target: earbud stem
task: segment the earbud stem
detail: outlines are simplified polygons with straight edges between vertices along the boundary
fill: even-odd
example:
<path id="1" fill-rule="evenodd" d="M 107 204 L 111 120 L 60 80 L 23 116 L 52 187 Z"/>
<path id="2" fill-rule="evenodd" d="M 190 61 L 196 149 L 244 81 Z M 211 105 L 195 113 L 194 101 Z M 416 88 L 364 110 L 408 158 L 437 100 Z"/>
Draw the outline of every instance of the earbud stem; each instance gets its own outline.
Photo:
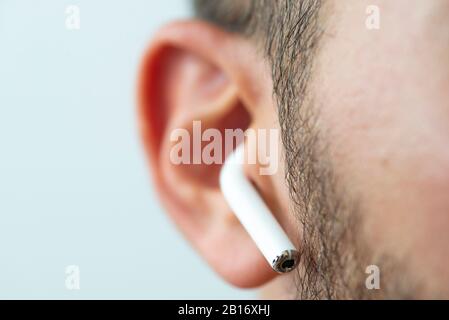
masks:
<path id="1" fill-rule="evenodd" d="M 270 265 L 276 272 L 281 273 L 289 272 L 295 268 L 299 261 L 299 254 L 298 252 L 253 185 L 246 176 L 243 169 L 244 159 L 244 145 L 242 142 L 233 153 L 229 155 L 220 173 L 220 184 L 222 192 L 228 204 L 256 244 Z"/>

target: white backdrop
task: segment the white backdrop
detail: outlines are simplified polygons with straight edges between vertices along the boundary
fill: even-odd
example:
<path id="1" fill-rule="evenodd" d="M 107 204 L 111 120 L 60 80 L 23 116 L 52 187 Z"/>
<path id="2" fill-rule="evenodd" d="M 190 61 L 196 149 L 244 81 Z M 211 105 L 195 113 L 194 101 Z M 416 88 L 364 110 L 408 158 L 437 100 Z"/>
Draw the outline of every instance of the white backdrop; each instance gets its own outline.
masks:
<path id="1" fill-rule="evenodd" d="M 179 236 L 160 208 L 153 193 L 137 133 L 135 111 L 135 79 L 140 58 L 155 29 L 164 22 L 189 15 L 190 6 L 187 0 L 154 1 L 142 0 L 111 1 L 105 0 L 0 0 L 0 298 L 218 298 L 246 298 L 254 296 L 254 292 L 234 289 L 220 280 Z M 75 4 L 80 10 L 80 30 L 66 29 L 66 7 Z M 74 264 L 80 271 L 80 290 L 68 290 L 66 268 Z"/>

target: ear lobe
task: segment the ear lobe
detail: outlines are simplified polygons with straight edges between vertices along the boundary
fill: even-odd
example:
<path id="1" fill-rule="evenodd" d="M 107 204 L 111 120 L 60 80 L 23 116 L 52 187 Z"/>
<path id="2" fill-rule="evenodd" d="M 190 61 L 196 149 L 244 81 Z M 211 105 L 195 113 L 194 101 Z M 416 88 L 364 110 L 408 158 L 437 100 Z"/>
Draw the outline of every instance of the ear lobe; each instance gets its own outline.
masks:
<path id="1" fill-rule="evenodd" d="M 253 121 L 252 117 L 254 106 L 247 104 L 251 95 L 241 81 L 245 72 L 237 63 L 233 64 L 232 59 L 239 60 L 239 50 L 228 47 L 235 45 L 234 36 L 223 32 L 207 24 L 195 22 L 185 22 L 170 26 L 160 32 L 143 62 L 140 83 L 140 108 L 142 136 L 151 164 L 153 179 L 160 196 L 169 214 L 187 238 L 217 272 L 234 285 L 245 287 L 258 286 L 273 278 L 275 274 L 270 268 L 252 240 L 228 207 L 219 188 L 219 171 L 222 163 L 214 164 L 205 163 L 200 155 L 200 163 L 194 163 L 195 125 L 201 124 L 200 150 L 201 154 L 212 141 L 212 135 L 204 142 L 204 132 L 210 129 L 224 137 L 225 129 L 247 129 Z M 180 137 L 185 134 L 188 138 L 190 163 L 176 163 L 170 156 L 175 145 L 185 142 Z M 227 151 L 222 139 L 222 162 Z M 240 60 L 249 59 L 244 54 Z M 255 87 L 252 82 L 248 87 Z"/>

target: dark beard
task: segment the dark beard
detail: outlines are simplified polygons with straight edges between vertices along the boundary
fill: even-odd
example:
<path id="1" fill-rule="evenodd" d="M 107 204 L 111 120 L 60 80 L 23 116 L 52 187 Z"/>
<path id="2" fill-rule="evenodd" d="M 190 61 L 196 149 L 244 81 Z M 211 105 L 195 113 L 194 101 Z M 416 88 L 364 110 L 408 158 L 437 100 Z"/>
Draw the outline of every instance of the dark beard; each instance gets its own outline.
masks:
<path id="1" fill-rule="evenodd" d="M 341 299 L 366 298 L 364 266 L 368 266 L 361 254 L 360 244 L 356 232 L 360 224 L 358 217 L 355 203 L 351 203 L 340 194 L 330 165 L 322 154 L 319 161 L 315 157 L 308 159 L 304 159 L 304 168 L 300 171 L 300 175 L 292 188 L 292 180 L 289 184 L 294 205 L 295 214 L 302 228 L 302 238 L 300 250 L 301 256 L 301 265 L 296 276 L 297 299 Z M 296 164 L 294 168 L 289 166 L 288 170 L 299 170 Z"/>
<path id="2" fill-rule="evenodd" d="M 412 298 L 418 290 L 406 268 L 407 264 L 388 254 L 376 252 L 375 247 L 363 238 L 364 220 L 359 205 L 364 200 L 345 189 L 336 174 L 328 144 L 332 139 L 319 123 L 319 103 L 313 99 L 318 96 L 319 90 L 310 85 L 315 83 L 315 58 L 320 50 L 321 39 L 326 28 L 327 14 L 320 9 L 311 11 L 310 15 L 287 15 L 277 29 L 267 41 L 266 55 L 271 65 L 273 84 L 273 94 L 278 110 L 278 114 L 285 159 L 285 177 L 289 190 L 292 208 L 302 229 L 302 237 L 300 243 L 301 260 L 296 277 L 296 297 L 303 299 L 341 299 Z M 369 275 L 364 272 L 369 265 L 377 265 L 381 272 L 379 290 L 368 290 L 364 283 Z M 296 22 L 307 16 L 308 25 L 304 28 Z M 317 0 L 315 8 L 321 8 L 324 1 Z M 288 12 L 302 13 L 301 9 Z M 285 4 L 296 4 L 296 2 L 285 2 Z"/>
<path id="3" fill-rule="evenodd" d="M 289 124 L 283 125 L 290 137 L 284 138 L 286 169 L 286 178 L 290 192 L 294 212 L 302 228 L 302 235 L 300 251 L 301 255 L 301 262 L 296 279 L 297 299 L 336 299 L 348 297 L 350 290 L 350 280 L 343 274 L 354 273 L 348 269 L 355 269 L 353 265 L 360 265 L 358 255 L 355 249 L 349 250 L 355 242 L 354 233 L 356 226 L 354 205 L 350 206 L 344 197 L 337 192 L 335 177 L 330 163 L 326 146 L 322 144 L 319 131 L 316 125 L 316 115 L 310 114 L 302 118 L 301 125 L 289 117 Z M 364 285 L 363 280 L 359 285 Z"/>
<path id="4" fill-rule="evenodd" d="M 364 220 L 361 215 L 356 197 L 351 195 L 341 184 L 333 169 L 333 162 L 327 146 L 323 141 L 331 141 L 327 135 L 319 130 L 317 124 L 318 114 L 310 114 L 302 119 L 301 126 L 293 124 L 294 118 L 289 118 L 290 124 L 283 128 L 290 128 L 283 133 L 291 135 L 288 139 L 284 137 L 283 141 L 287 146 L 285 154 L 286 170 L 286 177 L 295 214 L 302 228 L 302 237 L 300 244 L 301 261 L 295 278 L 296 286 L 296 298 L 301 299 L 412 299 L 421 290 L 405 268 L 406 264 L 387 254 L 376 252 L 375 248 L 364 239 Z M 377 265 L 380 270 L 380 290 L 368 290 L 365 284 L 368 274 L 364 272 L 369 265 Z"/>

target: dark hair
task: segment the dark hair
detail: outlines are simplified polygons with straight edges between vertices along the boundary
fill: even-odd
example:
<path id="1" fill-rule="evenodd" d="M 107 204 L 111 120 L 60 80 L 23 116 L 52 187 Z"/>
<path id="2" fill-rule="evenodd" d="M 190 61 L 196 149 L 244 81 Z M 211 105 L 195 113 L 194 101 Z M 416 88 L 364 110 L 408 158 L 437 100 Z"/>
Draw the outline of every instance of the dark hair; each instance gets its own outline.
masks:
<path id="1" fill-rule="evenodd" d="M 197 17 L 217 25 L 231 32 L 239 33 L 261 44 L 266 56 L 272 64 L 273 91 L 279 106 L 279 113 L 282 130 L 286 130 L 288 126 L 287 119 L 296 119 L 295 115 L 299 110 L 306 88 L 307 80 L 311 72 L 313 53 L 321 33 L 319 27 L 318 18 L 322 0 L 194 0 L 194 7 Z"/>
<path id="2" fill-rule="evenodd" d="M 309 130 L 314 125 L 310 123 L 311 111 L 305 107 L 307 83 L 312 73 L 313 59 L 321 32 L 319 21 L 319 13 L 322 6 L 322 0 L 194 0 L 194 7 L 197 17 L 217 25 L 231 32 L 239 33 L 253 40 L 262 46 L 265 55 L 272 65 L 273 93 L 278 106 L 278 114 L 286 157 L 287 177 L 290 187 L 301 178 L 296 175 L 305 170 L 307 156 L 308 140 L 314 139 Z M 301 145 L 303 150 L 298 149 Z"/>

